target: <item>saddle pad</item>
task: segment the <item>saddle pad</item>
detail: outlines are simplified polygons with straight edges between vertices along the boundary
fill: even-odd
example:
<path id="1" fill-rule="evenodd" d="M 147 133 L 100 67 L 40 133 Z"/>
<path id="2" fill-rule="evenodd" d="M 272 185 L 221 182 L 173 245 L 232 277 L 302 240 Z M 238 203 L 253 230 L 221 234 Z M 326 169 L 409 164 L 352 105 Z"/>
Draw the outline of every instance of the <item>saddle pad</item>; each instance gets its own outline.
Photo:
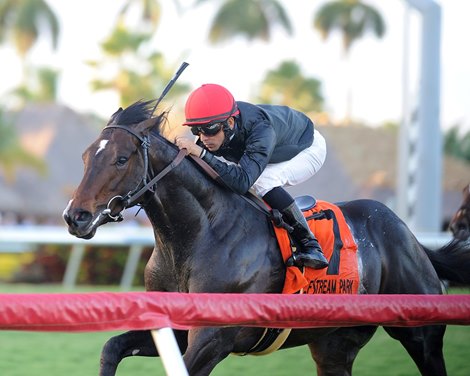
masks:
<path id="1" fill-rule="evenodd" d="M 319 200 L 314 208 L 303 212 L 308 222 L 310 228 L 317 238 L 321 246 L 325 256 L 329 261 L 328 268 L 317 270 L 306 267 L 303 272 L 298 268 L 294 266 L 287 267 L 283 293 L 289 294 L 298 292 L 309 294 L 356 294 L 358 290 L 359 279 L 357 255 L 357 246 L 341 211 L 335 204 Z M 291 257 L 292 251 L 290 239 L 285 229 L 274 226 L 276 236 L 278 240 L 282 255 L 285 262 Z"/>

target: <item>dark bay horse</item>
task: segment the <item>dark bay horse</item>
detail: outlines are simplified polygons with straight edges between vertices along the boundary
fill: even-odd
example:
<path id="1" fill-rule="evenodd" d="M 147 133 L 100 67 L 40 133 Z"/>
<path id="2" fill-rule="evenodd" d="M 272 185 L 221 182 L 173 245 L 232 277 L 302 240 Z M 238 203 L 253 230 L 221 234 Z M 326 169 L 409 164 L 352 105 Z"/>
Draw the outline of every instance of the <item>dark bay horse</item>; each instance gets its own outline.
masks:
<path id="1" fill-rule="evenodd" d="M 124 110 L 120 109 L 111 118 L 99 137 L 83 154 L 85 169 L 83 178 L 64 212 L 64 218 L 72 235 L 88 239 L 93 237 L 98 227 L 108 222 L 119 220 L 122 209 L 137 204 L 141 205 L 152 223 L 155 237 L 155 247 L 145 269 L 145 289 L 152 291 L 234 293 L 280 293 L 285 279 L 285 267 L 268 217 L 245 201 L 242 197 L 218 185 L 190 159 L 182 157 L 177 147 L 161 135 L 161 125 L 165 122 L 166 113 L 152 118 L 149 102 L 137 102 Z M 430 251 L 421 245 L 402 221 L 383 204 L 370 200 L 358 200 L 339 204 L 357 243 L 361 294 L 443 294 L 440 278 L 469 282 L 470 261 L 468 253 L 459 242 L 453 242 L 437 251 Z M 350 375 L 355 357 L 361 348 L 370 340 L 377 328 L 373 326 L 342 328 L 322 328 L 293 330 L 282 348 L 308 345 L 320 375 Z M 231 353 L 245 353 L 259 341 L 263 329 L 243 327 L 216 327 L 174 332 L 190 375 L 209 375 L 213 368 Z M 385 327 L 387 333 L 402 343 L 423 375 L 446 375 L 442 349 L 445 326 L 421 327 Z M 131 331 L 109 339 L 102 350 L 100 376 L 114 375 L 119 362 L 127 356 L 159 356 L 149 331 Z"/>
<path id="2" fill-rule="evenodd" d="M 470 183 L 463 190 L 463 199 L 461 204 L 458 210 L 450 221 L 449 228 L 453 234 L 456 239 L 462 239 L 460 240 L 470 239 Z"/>

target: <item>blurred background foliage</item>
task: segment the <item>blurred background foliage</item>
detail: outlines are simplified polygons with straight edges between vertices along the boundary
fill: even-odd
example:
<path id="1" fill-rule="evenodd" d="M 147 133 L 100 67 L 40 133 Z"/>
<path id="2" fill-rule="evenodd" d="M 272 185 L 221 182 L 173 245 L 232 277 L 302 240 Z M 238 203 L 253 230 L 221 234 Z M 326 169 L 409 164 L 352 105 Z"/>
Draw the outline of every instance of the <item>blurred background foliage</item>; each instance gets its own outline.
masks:
<path id="1" fill-rule="evenodd" d="M 48 168 L 41 159 L 33 155 L 21 146 L 11 119 L 15 112 L 31 103 L 59 103 L 58 87 L 61 71 L 47 66 L 37 66 L 30 58 L 30 52 L 40 39 L 47 41 L 53 49 L 57 48 L 59 38 L 63 31 L 60 21 L 46 0 L 2 0 L 0 4 L 0 44 L 13 46 L 22 63 L 22 83 L 0 100 L 0 172 L 7 181 L 14 180 L 16 168 L 29 167 L 43 174 Z M 126 0 L 123 5 L 107 38 L 101 43 L 102 59 L 88 61 L 89 66 L 94 70 L 95 77 L 90 84 L 94 91 L 112 90 L 118 95 L 121 106 L 126 106 L 140 99 L 157 98 L 178 67 L 165 60 L 164 53 L 151 41 L 162 19 L 162 0 Z M 274 27 L 292 35 L 292 24 L 295 20 L 290 19 L 286 2 L 274 0 L 195 0 L 190 7 L 197 7 L 211 1 L 218 9 L 211 23 L 207 42 L 213 45 L 241 37 L 249 41 L 271 41 Z M 383 17 L 377 9 L 360 0 L 337 0 L 326 2 L 312 17 L 312 31 L 320 33 L 326 41 L 332 33 L 340 33 L 343 41 L 344 56 L 346 60 L 352 47 L 368 32 L 380 39 L 386 34 L 386 26 Z M 267 72 L 259 81 L 254 100 L 259 102 L 292 106 L 302 111 L 322 113 L 326 112 L 321 78 L 306 76 L 295 61 L 284 61 L 276 68 Z M 106 284 L 118 282 L 128 252 L 103 247 L 97 252 L 87 251 L 79 282 Z M 17 270 L 14 279 L 19 281 L 34 277 L 39 282 L 52 282 L 60 280 L 69 252 L 62 247 L 52 245 L 35 252 L 30 260 Z M 470 162 L 470 131 L 462 135 L 457 125 L 444 133 L 444 153 Z M 168 95 L 169 99 L 181 96 L 190 90 L 190 86 L 180 79 Z M 144 261 L 149 257 L 148 252 L 144 252 L 138 276 L 143 276 Z M 185 11 L 178 0 L 172 3 L 179 13 Z M 348 103 L 345 123 L 350 122 L 351 103 Z M 33 266 L 42 270 L 34 271 Z"/>
<path id="2" fill-rule="evenodd" d="M 123 5 L 106 40 L 101 43 L 104 58 L 87 62 L 95 70 L 95 77 L 90 84 L 93 91 L 112 90 L 119 96 L 121 106 L 126 106 L 141 98 L 156 98 L 177 67 L 165 61 L 164 52 L 156 50 L 150 42 L 162 19 L 161 0 L 126 0 Z M 36 66 L 29 58 L 30 52 L 40 39 L 46 39 L 55 50 L 62 31 L 58 17 L 46 0 L 3 0 L 0 5 L 0 44 L 13 45 L 23 64 L 23 79 L 21 84 L 4 98 L 0 98 L 0 109 L 20 108 L 31 102 L 58 102 L 57 87 L 61 72 L 46 66 Z M 211 23 L 208 42 L 215 45 L 225 41 L 241 37 L 250 41 L 257 40 L 270 41 L 273 28 L 277 27 L 292 35 L 292 23 L 285 3 L 274 0 L 195 0 L 190 7 L 196 7 L 211 1 L 218 9 Z M 379 11 L 362 0 L 337 0 L 324 3 L 312 17 L 312 29 L 322 35 L 325 40 L 335 31 L 341 34 L 346 59 L 352 46 L 358 43 L 368 31 L 378 38 L 382 38 L 386 32 L 385 21 Z M 309 112 L 325 112 L 321 78 L 304 76 L 296 62 L 284 61 L 277 69 L 267 72 L 260 80 L 255 100 L 267 103 L 285 104 Z M 26 157 L 28 153 L 17 144 L 13 146 L 6 142 L 0 142 L 0 167 L 1 171 L 11 177 L 16 162 L 20 166 L 27 164 L 34 168 L 44 168 L 35 161 Z M 470 132 L 460 135 L 457 126 L 445 132 L 445 152 L 466 161 L 470 161 Z M 0 139 L 12 139 L 14 133 L 9 122 L 0 116 Z M 187 84 L 179 81 L 169 94 L 169 98 L 178 97 L 190 90 Z M 179 13 L 184 11 L 178 0 L 172 2 Z M 345 121 L 349 123 L 351 107 L 349 103 Z"/>

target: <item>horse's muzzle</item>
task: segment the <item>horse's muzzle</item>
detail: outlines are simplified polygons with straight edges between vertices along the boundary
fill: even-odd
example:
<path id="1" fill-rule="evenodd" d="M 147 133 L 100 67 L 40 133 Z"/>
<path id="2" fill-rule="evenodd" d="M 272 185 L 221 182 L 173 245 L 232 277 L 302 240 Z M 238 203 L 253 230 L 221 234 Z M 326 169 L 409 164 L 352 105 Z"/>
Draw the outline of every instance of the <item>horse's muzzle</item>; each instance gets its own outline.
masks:
<path id="1" fill-rule="evenodd" d="M 82 238 L 89 239 L 93 237 L 96 231 L 96 227 L 92 221 L 94 216 L 89 212 L 84 210 L 76 209 L 71 209 L 63 212 L 63 218 L 68 226 L 69 233 L 77 237 Z"/>

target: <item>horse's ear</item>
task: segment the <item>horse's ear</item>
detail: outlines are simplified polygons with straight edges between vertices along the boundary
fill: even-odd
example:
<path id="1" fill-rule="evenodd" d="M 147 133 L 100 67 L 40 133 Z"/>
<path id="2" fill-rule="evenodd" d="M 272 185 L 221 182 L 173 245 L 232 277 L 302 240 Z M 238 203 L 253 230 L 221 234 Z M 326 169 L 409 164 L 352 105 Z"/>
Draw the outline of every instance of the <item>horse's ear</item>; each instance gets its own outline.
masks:
<path id="1" fill-rule="evenodd" d="M 118 114 L 120 114 L 123 110 L 122 106 L 121 108 L 120 106 L 119 108 L 115 113 L 111 115 L 110 119 L 107 124 L 108 125 L 112 123 L 114 121 Z"/>
<path id="2" fill-rule="evenodd" d="M 470 197 L 470 184 L 469 184 L 463 189 L 463 193 L 464 199 L 466 199 Z"/>
<path id="3" fill-rule="evenodd" d="M 159 124 L 160 120 L 158 117 L 152 117 L 150 118 L 145 120 L 139 123 L 136 127 L 136 129 L 140 131 L 142 133 L 146 133 Z"/>

